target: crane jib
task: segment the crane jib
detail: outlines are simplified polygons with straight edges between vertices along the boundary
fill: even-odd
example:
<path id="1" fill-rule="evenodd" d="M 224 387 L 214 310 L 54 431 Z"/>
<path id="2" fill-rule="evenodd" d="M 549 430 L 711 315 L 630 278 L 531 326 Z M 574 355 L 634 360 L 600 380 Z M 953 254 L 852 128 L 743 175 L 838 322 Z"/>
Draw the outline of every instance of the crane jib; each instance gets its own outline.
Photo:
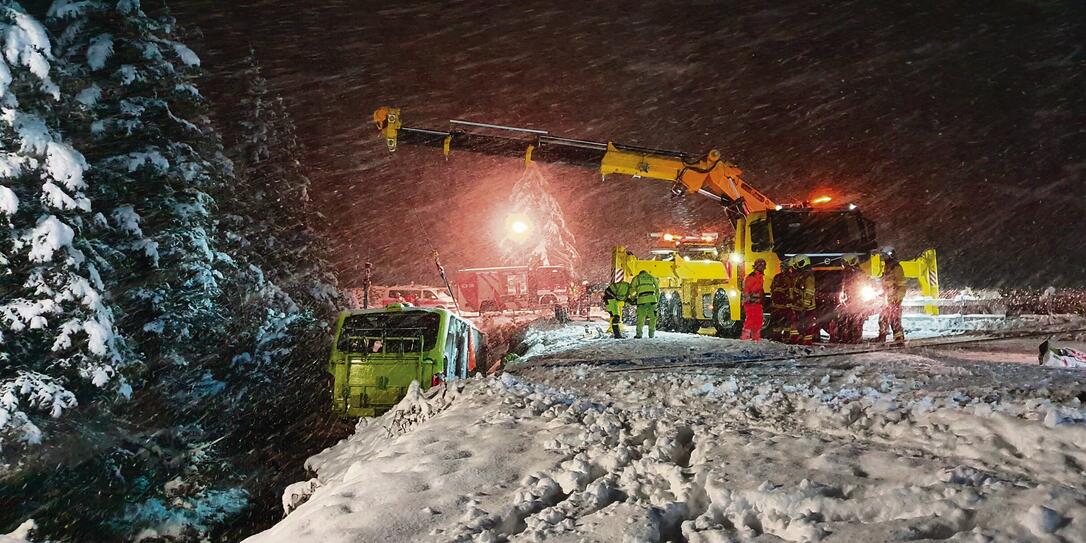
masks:
<path id="1" fill-rule="evenodd" d="M 454 150 L 490 155 L 522 158 L 526 162 L 560 163 L 594 169 L 605 176 L 613 174 L 672 182 L 672 194 L 698 193 L 719 202 L 740 215 L 778 207 L 771 199 L 741 180 L 742 170 L 721 157 L 720 151 L 714 149 L 702 154 L 690 154 L 678 151 L 603 141 L 596 141 L 555 136 L 543 130 L 472 121 L 452 120 L 447 131 L 404 126 L 400 108 L 381 107 L 373 113 L 373 118 L 390 151 L 395 151 L 398 143 L 437 147 L 447 156 Z"/>
<path id="2" fill-rule="evenodd" d="M 398 141 L 405 144 L 444 147 L 448 138 L 450 148 L 499 156 L 524 156 L 529 146 L 534 146 L 531 158 L 542 162 L 559 162 L 587 166 L 597 166 L 608 149 L 608 143 L 551 136 L 542 131 L 509 128 L 498 125 L 459 122 L 460 125 L 503 130 L 521 134 L 520 136 L 478 133 L 457 129 L 445 131 L 411 127 L 398 128 Z M 629 145 L 611 143 L 615 149 L 629 152 L 691 160 L 696 158 L 687 153 Z"/>

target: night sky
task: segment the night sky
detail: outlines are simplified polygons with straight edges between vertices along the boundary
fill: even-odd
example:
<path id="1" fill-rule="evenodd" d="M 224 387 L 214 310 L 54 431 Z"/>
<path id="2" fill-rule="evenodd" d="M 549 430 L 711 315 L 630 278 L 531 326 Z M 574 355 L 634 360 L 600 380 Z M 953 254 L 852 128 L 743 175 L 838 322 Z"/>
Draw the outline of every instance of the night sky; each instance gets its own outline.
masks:
<path id="1" fill-rule="evenodd" d="M 216 104 L 218 120 L 228 142 L 234 131 L 240 62 L 252 46 L 274 90 L 283 94 L 300 128 L 317 208 L 325 215 L 343 286 L 357 285 L 361 261 L 374 260 L 381 282 L 435 281 L 426 239 L 438 247 L 448 268 L 497 264 L 494 231 L 522 163 L 457 153 L 447 162 L 434 149 L 403 149 L 390 158 L 369 117 L 381 105 L 403 106 L 407 125 L 443 128 L 451 117 L 546 129 L 555 134 L 701 152 L 714 147 L 746 170 L 746 179 L 780 201 L 802 200 L 819 187 L 832 187 L 857 203 L 879 226 L 881 241 L 908 255 L 930 245 L 938 248 L 943 285 L 1082 284 L 1086 278 L 1086 3 L 1080 1 L 912 2 L 873 0 L 846 2 L 580 2 L 306 2 L 278 0 L 177 0 L 169 4 L 210 73 L 201 88 Z M 546 171 L 594 280 L 603 280 L 611 245 L 621 242 L 643 250 L 648 232 L 676 225 L 703 228 L 727 225 L 717 205 L 693 196 L 673 202 L 666 183 L 612 176 L 604 184 L 595 172 L 552 165 Z"/>

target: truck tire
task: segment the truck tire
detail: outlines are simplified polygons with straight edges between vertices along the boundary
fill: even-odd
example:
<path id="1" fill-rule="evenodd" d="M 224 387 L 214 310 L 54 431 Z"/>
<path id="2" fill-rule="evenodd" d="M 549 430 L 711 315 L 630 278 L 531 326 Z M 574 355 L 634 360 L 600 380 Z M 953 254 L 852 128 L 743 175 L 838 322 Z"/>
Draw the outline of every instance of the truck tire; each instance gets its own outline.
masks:
<path id="1" fill-rule="evenodd" d="M 689 332 L 689 327 L 684 321 L 682 313 L 683 305 L 681 300 L 677 295 L 673 300 L 669 307 L 670 313 L 670 321 L 672 325 L 672 330 L 679 332 Z"/>
<path id="2" fill-rule="evenodd" d="M 656 329 L 664 331 L 672 331 L 671 308 L 673 303 L 670 297 L 662 295 L 657 305 L 657 322 Z"/>
<path id="3" fill-rule="evenodd" d="M 732 320 L 730 314 L 730 304 L 727 294 L 722 290 L 718 290 L 714 296 L 713 307 L 713 324 L 717 331 L 717 337 L 734 338 L 739 337 L 741 329 L 742 322 Z"/>

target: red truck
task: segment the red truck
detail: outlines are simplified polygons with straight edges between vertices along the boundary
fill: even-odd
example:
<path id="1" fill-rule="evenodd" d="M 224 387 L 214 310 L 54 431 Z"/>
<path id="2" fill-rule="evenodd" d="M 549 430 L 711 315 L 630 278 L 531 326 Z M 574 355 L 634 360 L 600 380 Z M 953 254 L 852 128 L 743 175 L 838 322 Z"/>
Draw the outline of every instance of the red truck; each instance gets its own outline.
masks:
<path id="1" fill-rule="evenodd" d="M 476 268 L 460 270 L 453 276 L 458 300 L 464 310 L 479 312 L 543 308 L 568 305 L 572 284 L 572 274 L 568 268 L 561 266 L 509 266 L 505 267 Z"/>

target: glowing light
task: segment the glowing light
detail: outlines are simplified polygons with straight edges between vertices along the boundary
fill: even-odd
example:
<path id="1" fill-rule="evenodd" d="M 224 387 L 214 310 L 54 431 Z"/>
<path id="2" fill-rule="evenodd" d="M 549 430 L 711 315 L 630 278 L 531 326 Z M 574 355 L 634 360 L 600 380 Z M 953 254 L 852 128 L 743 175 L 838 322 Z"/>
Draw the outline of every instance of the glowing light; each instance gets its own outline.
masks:
<path id="1" fill-rule="evenodd" d="M 856 204 L 852 203 L 850 203 L 848 207 L 849 210 L 853 210 L 857 209 L 858 206 Z"/>
<path id="2" fill-rule="evenodd" d="M 868 301 L 873 300 L 878 296 L 878 292 L 873 286 L 869 285 L 864 285 L 861 290 L 861 295 L 864 300 Z"/>
<path id="3" fill-rule="evenodd" d="M 743 262 L 743 255 L 739 253 L 732 253 L 729 258 L 732 263 L 739 264 Z"/>
<path id="4" fill-rule="evenodd" d="M 783 209 L 783 206 L 778 204 L 778 205 L 775 206 L 775 210 L 779 210 L 778 211 Z"/>
<path id="5" fill-rule="evenodd" d="M 832 201 L 832 197 L 827 195 L 823 195 L 815 198 L 811 200 L 811 204 L 818 205 L 828 203 Z"/>
<path id="6" fill-rule="evenodd" d="M 526 216 L 522 214 L 511 214 L 506 217 L 506 226 L 508 238 L 521 243 L 527 239 L 533 228 L 531 220 Z"/>
<path id="7" fill-rule="evenodd" d="M 673 235 L 669 233 L 665 233 L 662 238 L 666 241 L 673 241 L 674 237 Z"/>

